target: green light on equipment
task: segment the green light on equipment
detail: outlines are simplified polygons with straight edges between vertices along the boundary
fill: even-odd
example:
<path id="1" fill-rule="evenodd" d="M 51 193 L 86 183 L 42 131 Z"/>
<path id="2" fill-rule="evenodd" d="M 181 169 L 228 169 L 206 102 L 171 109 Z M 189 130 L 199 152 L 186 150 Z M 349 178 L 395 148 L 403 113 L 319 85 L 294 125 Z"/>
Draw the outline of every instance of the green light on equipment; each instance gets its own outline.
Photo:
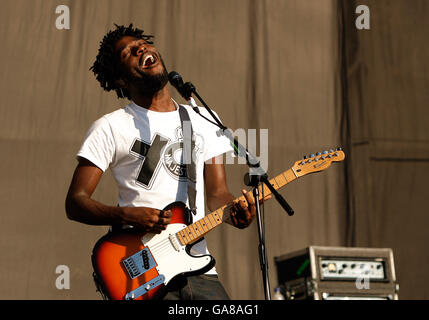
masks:
<path id="1" fill-rule="evenodd" d="M 306 269 L 310 262 L 309 258 L 308 260 L 307 258 L 299 268 L 297 271 L 297 275 L 300 276 L 302 272 Z"/>

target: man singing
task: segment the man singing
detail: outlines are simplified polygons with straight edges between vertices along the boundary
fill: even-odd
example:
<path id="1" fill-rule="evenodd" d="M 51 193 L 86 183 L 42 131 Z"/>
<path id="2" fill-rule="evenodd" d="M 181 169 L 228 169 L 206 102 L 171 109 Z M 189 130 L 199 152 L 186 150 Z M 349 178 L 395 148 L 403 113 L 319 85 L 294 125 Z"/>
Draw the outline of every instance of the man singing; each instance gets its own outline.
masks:
<path id="1" fill-rule="evenodd" d="M 127 27 L 115 25 L 115 29 L 107 33 L 101 42 L 96 60 L 91 68 L 104 91 L 115 90 L 119 98 L 128 98 L 131 103 L 96 120 L 89 130 L 77 155 L 78 161 L 66 199 L 67 218 L 90 225 L 130 226 L 138 230 L 159 235 L 171 221 L 172 211 L 160 209 L 175 201 L 188 202 L 188 182 L 186 171 L 181 163 L 183 139 L 182 123 L 178 112 L 179 106 L 171 97 L 168 86 L 168 74 L 161 56 L 151 40 L 153 38 L 131 24 Z M 229 140 L 216 134 L 218 128 L 201 117 L 188 106 L 182 106 L 187 110 L 192 126 L 195 152 L 196 192 L 194 222 L 205 216 L 204 194 L 208 208 L 212 211 L 231 202 L 235 198 L 227 188 L 224 165 L 217 159 L 231 149 Z M 213 267 L 204 274 L 177 278 L 170 286 L 165 299 L 229 299 Z M 91 198 L 103 174 L 110 167 L 119 190 L 118 206 L 105 205 Z M 252 196 L 243 190 L 246 200 L 233 205 L 229 223 L 240 229 L 248 226 L 255 217 L 255 207 Z M 193 253 L 198 255 L 209 254 L 205 239 L 192 246 Z M 203 107 L 199 109 L 202 115 L 210 117 Z"/>

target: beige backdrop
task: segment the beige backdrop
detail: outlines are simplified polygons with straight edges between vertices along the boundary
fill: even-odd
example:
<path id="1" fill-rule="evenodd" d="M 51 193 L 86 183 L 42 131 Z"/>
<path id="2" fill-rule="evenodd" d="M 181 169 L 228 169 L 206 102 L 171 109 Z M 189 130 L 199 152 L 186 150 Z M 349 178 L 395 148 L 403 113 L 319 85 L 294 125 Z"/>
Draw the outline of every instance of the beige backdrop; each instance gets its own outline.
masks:
<path id="1" fill-rule="evenodd" d="M 349 197 L 352 220 L 350 238 L 353 244 L 358 246 L 385 247 L 393 248 L 400 287 L 400 297 L 410 299 L 429 299 L 429 276 L 426 271 L 429 265 L 429 253 L 427 246 L 429 239 L 427 228 L 429 221 L 428 199 L 429 163 L 429 114 L 428 110 L 429 94 L 428 88 L 429 82 L 429 46 L 427 45 L 429 2 L 425 0 L 411 1 L 359 1 L 343 1 L 342 12 L 345 22 L 343 31 L 345 48 L 344 62 L 346 73 L 342 79 L 345 84 L 344 99 L 348 117 L 349 184 L 350 188 Z M 368 5 L 371 9 L 371 31 L 356 32 L 353 13 L 356 3 Z"/>
<path id="2" fill-rule="evenodd" d="M 99 0 L 95 1 L 73 0 L 3 0 L 0 13 L 2 49 L 0 55 L 2 74 L 0 80 L 2 122 L 0 128 L 2 183 L 0 188 L 3 207 L 0 223 L 0 269 L 0 299 L 99 299 L 92 282 L 91 250 L 97 239 L 106 231 L 105 227 L 88 226 L 66 220 L 63 201 L 76 163 L 75 155 L 90 124 L 102 115 L 126 104 L 111 93 L 105 93 L 88 70 L 96 56 L 100 39 L 114 24 L 134 24 L 152 34 L 169 70 L 176 70 L 188 81 L 192 81 L 202 95 L 230 128 L 269 129 L 269 174 L 273 176 L 287 169 L 304 155 L 340 145 L 349 146 L 353 153 L 352 162 L 334 165 L 327 171 L 300 179 L 281 191 L 296 212 L 294 217 L 287 216 L 273 200 L 266 204 L 266 237 L 272 289 L 278 284 L 273 257 L 312 245 L 361 245 L 393 248 L 398 255 L 398 271 L 404 298 L 427 298 L 428 276 L 423 273 L 429 256 L 420 250 L 429 239 L 425 231 L 424 170 L 428 170 L 426 161 L 414 161 L 407 171 L 404 161 L 382 160 L 398 157 L 393 139 L 405 150 L 410 139 L 417 153 L 400 153 L 406 158 L 416 159 L 427 152 L 427 122 L 424 103 L 428 101 L 426 72 L 427 46 L 410 51 L 408 45 L 422 44 L 427 27 L 424 16 L 429 10 L 423 0 L 417 9 L 407 8 L 407 1 L 390 1 L 396 4 L 386 12 L 384 5 L 371 2 L 373 30 L 357 31 L 354 27 L 354 7 L 334 0 L 216 0 Z M 263 299 L 263 289 L 257 251 L 257 229 L 255 224 L 243 231 L 225 225 L 208 235 L 209 247 L 216 259 L 221 279 L 232 299 Z M 95 194 L 96 199 L 114 205 L 117 191 L 111 175 L 107 172 Z M 246 166 L 227 166 L 229 188 L 238 196 Z M 71 30 L 57 30 L 55 7 L 62 4 L 70 6 Z M 71 270 L 70 290 L 58 290 L 55 285 L 57 265 L 67 265 Z M 410 276 L 420 256 L 425 257 L 419 275 Z M 358 182 L 361 177 L 363 181 L 381 181 L 368 189 Z M 358 67 L 344 55 L 359 60 Z M 365 158 L 359 151 L 360 144 L 365 150 Z M 363 170 L 371 159 L 371 170 Z M 410 106 L 412 113 L 405 112 L 404 106 Z M 370 145 L 377 152 L 367 153 Z M 403 8 L 406 16 L 399 16 Z M 399 27 L 395 21 L 403 19 Z"/>

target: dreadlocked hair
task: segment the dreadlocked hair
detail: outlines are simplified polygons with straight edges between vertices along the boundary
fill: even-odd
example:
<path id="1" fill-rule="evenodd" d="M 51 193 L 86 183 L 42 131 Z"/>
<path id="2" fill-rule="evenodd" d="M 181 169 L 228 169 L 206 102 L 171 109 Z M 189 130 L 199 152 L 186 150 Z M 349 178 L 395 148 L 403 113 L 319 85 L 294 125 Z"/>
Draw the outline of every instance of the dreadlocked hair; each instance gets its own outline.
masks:
<path id="1" fill-rule="evenodd" d="M 97 80 L 105 91 L 115 90 L 118 98 L 130 98 L 128 90 L 118 87 L 114 82 L 119 79 L 120 74 L 117 65 L 117 58 L 115 54 L 115 43 L 125 36 L 131 36 L 136 38 L 145 40 L 148 44 L 154 44 L 150 39 L 154 37 L 151 35 L 145 35 L 143 30 L 137 28 L 133 28 L 133 24 L 131 24 L 127 27 L 115 24 L 116 29 L 110 31 L 105 35 L 100 43 L 100 47 L 95 61 L 90 69 L 95 75 Z"/>

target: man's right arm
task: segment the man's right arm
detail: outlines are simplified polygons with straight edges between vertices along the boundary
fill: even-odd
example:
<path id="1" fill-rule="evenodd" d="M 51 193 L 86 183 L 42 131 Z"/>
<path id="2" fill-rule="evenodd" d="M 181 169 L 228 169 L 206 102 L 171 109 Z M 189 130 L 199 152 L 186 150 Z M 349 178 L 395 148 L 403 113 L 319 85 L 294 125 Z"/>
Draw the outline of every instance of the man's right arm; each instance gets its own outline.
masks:
<path id="1" fill-rule="evenodd" d="M 79 158 L 79 163 L 75 170 L 67 195 L 65 204 L 66 208 L 67 217 L 72 220 L 91 225 L 131 225 L 147 232 L 160 233 L 170 223 L 171 211 L 165 211 L 144 207 L 127 207 L 107 206 L 91 198 L 101 178 L 103 171 L 91 162 L 83 158 Z"/>

